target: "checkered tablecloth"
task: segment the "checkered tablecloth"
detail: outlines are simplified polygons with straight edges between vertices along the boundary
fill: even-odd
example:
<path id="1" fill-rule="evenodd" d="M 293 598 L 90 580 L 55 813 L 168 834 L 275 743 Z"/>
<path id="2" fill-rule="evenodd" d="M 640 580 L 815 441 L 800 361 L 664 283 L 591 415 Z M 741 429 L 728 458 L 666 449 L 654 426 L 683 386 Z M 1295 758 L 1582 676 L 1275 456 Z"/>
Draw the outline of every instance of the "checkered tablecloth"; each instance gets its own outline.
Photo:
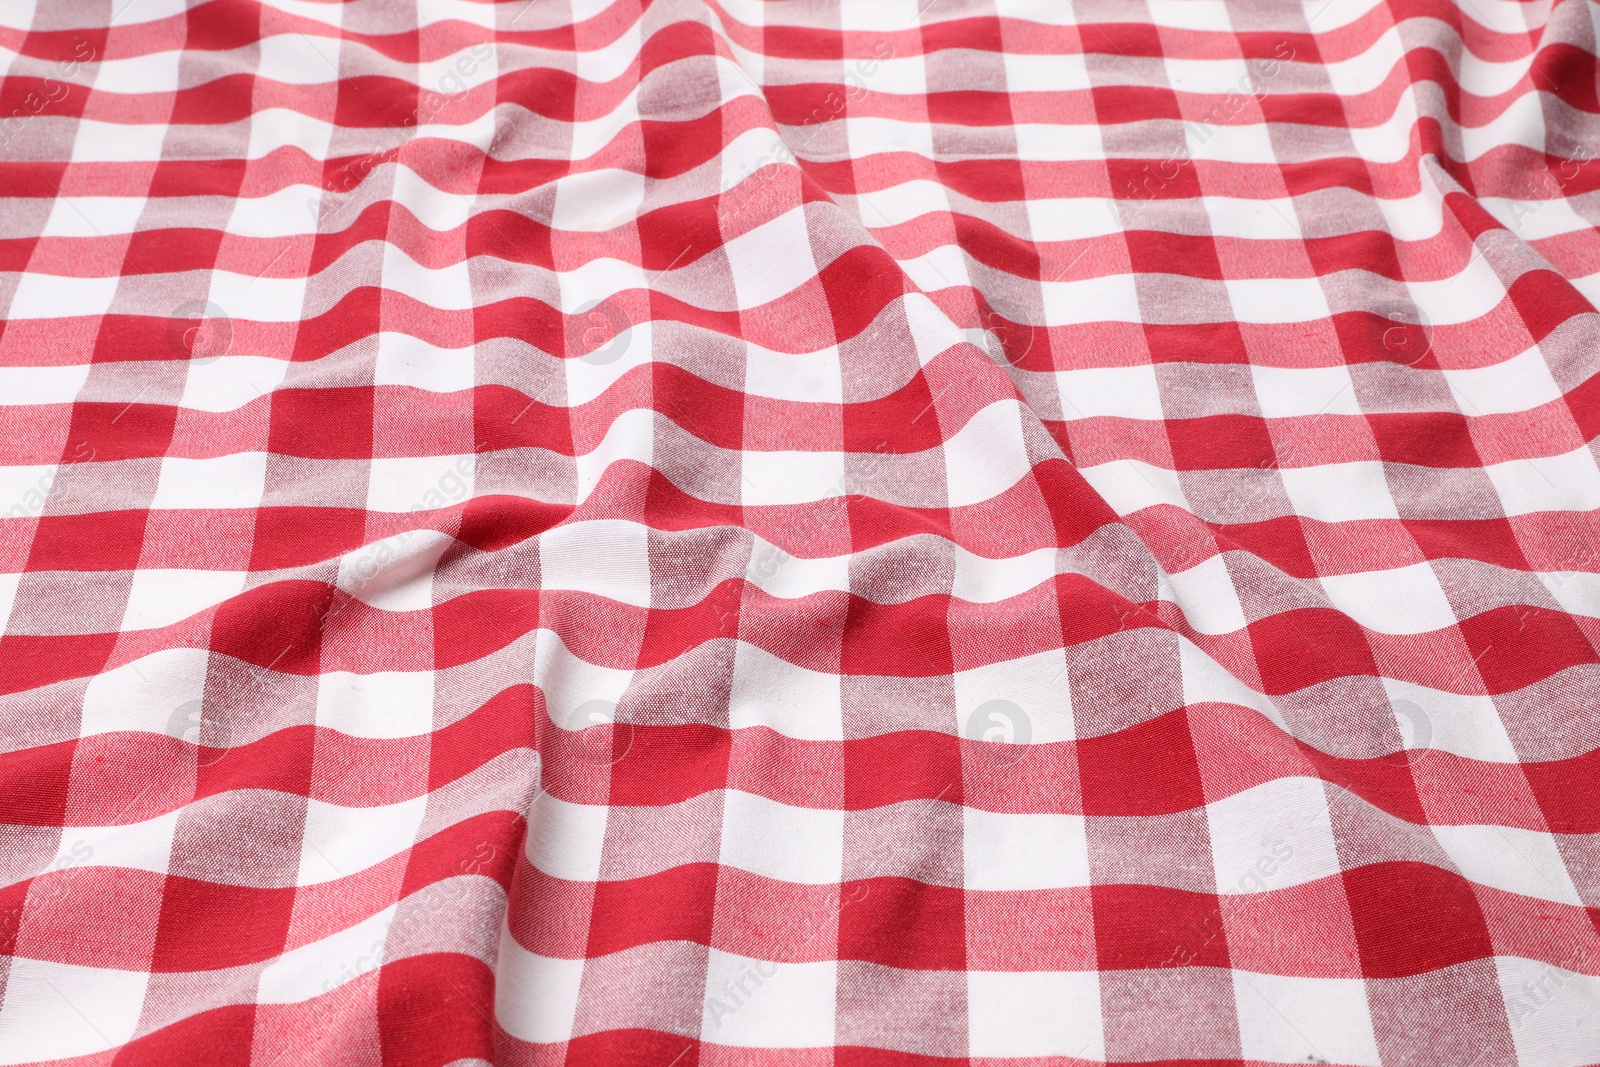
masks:
<path id="1" fill-rule="evenodd" d="M 111 1067 L 1081 1067 L 1104 1064 L 1582 1067 L 1600 1062 L 1600 200 L 1599 6 L 1590 0 L 272 0 L 2 0 L 0 32 L 0 1063 Z"/>

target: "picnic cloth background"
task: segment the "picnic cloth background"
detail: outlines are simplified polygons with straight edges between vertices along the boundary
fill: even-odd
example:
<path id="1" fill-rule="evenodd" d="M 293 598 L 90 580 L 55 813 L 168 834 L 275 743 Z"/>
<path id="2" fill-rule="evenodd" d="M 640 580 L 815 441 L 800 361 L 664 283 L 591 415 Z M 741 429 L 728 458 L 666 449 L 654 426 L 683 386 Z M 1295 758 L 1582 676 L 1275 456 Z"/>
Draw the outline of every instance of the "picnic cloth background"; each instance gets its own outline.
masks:
<path id="1" fill-rule="evenodd" d="M 1600 569 L 1597 565 L 1600 147 L 1592 2 L 1149 0 L 425 1 L 11 0 L 0 23 L 0 1065 L 1051 1065 L 1109 1063 L 1579 1066 L 1600 1061 Z"/>

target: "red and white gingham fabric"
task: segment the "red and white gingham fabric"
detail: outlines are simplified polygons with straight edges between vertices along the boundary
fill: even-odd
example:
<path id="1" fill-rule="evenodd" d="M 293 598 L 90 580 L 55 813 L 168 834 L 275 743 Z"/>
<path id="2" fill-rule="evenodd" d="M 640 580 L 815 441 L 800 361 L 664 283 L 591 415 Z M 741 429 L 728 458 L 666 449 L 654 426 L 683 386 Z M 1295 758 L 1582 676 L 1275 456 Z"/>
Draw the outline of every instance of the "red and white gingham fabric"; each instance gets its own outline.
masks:
<path id="1" fill-rule="evenodd" d="M 649 0 L 6 0 L 0 34 L 0 1065 L 837 1067 L 1134 1063 L 1576 1067 L 1600 1062 L 1600 322 L 1599 7 L 1588 0 Z"/>

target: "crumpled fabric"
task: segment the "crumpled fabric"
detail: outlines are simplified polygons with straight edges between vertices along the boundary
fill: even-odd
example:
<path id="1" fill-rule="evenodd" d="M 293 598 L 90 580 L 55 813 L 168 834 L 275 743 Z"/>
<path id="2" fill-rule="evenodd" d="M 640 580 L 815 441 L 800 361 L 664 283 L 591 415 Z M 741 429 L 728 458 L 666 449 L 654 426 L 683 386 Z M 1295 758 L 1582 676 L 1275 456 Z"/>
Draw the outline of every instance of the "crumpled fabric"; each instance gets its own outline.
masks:
<path id="1" fill-rule="evenodd" d="M 1600 497 L 1597 8 L 1583 0 L 1143 0 L 507 0 L 73 0 L 0 9 L 0 1065 L 855 1067 L 1340 1064 L 1349 1067 L 1579 1067 L 1600 1062 Z"/>

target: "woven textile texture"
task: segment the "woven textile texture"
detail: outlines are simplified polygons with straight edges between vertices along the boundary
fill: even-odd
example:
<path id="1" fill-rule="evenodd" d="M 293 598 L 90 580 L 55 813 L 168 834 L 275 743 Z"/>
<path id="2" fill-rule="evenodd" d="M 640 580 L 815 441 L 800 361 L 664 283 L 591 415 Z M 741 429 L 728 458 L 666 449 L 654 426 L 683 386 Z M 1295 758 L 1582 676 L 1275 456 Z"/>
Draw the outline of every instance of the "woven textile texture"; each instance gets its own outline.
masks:
<path id="1" fill-rule="evenodd" d="M 1100 1064 L 1584 1067 L 1600 1061 L 1600 151 L 1600 4 L 1582 0 L 4 0 L 0 30 L 0 1067 L 1085 1067 Z"/>

